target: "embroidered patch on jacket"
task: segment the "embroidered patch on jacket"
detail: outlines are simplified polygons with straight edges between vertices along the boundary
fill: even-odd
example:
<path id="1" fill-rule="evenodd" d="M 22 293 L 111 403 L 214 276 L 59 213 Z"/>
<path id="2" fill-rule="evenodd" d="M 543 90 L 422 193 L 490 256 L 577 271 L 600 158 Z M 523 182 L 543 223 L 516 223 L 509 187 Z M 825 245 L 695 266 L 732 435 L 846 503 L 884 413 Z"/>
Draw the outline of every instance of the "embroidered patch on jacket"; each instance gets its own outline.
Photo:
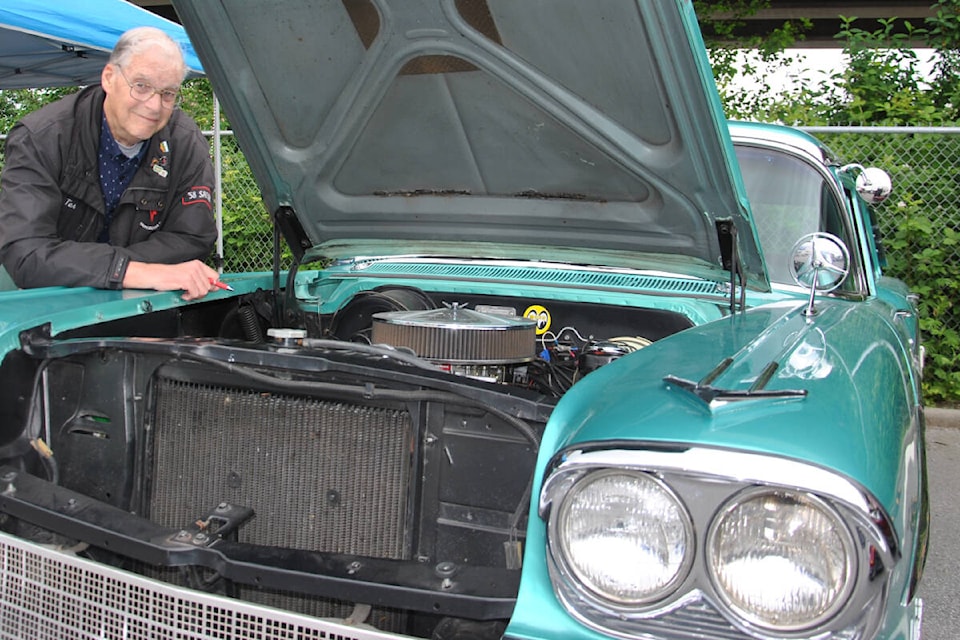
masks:
<path id="1" fill-rule="evenodd" d="M 157 220 L 158 214 L 158 210 L 149 210 L 149 220 L 150 224 L 148 224 L 143 221 L 139 221 L 139 226 L 143 229 L 147 231 L 154 231 L 160 228 L 161 222 Z"/>
<path id="2" fill-rule="evenodd" d="M 194 204 L 205 204 L 208 209 L 212 209 L 212 193 L 210 187 L 204 186 L 194 186 L 187 190 L 182 199 L 182 205 L 187 206 Z"/>

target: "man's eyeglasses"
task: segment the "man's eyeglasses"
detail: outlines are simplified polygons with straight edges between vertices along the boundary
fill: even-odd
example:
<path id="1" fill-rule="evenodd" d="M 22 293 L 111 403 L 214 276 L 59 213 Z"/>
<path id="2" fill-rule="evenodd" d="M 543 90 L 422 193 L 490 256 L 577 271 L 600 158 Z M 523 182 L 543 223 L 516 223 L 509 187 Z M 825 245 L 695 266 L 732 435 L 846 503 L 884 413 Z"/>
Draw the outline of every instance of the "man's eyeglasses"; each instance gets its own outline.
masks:
<path id="1" fill-rule="evenodd" d="M 182 96 L 179 91 L 167 89 L 157 89 L 151 85 L 141 82 L 130 82 L 126 77 L 119 65 L 114 65 L 120 73 L 121 76 L 130 88 L 130 96 L 136 100 L 144 102 L 150 99 L 156 94 L 160 96 L 161 104 L 163 107 L 172 109 L 180 104 Z"/>

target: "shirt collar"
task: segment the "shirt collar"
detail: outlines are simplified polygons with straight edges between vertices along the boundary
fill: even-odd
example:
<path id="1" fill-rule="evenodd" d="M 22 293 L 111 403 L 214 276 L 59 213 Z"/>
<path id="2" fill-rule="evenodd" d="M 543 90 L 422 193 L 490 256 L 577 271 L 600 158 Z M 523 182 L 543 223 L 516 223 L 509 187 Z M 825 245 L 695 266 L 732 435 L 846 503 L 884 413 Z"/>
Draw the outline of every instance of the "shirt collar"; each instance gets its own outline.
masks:
<path id="1" fill-rule="evenodd" d="M 119 145 L 113 136 L 108 124 L 105 111 L 102 116 L 102 120 L 100 142 L 100 149 L 104 152 L 107 157 L 121 161 L 127 161 L 128 157 L 124 154 Z M 128 160 L 142 159 L 149 142 L 144 140 L 136 155 Z"/>

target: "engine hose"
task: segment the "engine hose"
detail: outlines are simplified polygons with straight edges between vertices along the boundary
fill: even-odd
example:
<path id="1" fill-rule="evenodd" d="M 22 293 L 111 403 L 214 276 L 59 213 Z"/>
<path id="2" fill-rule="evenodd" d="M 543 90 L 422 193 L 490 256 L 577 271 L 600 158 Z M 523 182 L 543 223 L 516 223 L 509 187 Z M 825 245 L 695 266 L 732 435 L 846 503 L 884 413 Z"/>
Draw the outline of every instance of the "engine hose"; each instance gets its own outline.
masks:
<path id="1" fill-rule="evenodd" d="M 241 304 L 238 309 L 239 321 L 246 339 L 251 342 L 261 344 L 265 342 L 265 338 L 261 327 L 257 317 L 256 311 L 251 304 Z"/>

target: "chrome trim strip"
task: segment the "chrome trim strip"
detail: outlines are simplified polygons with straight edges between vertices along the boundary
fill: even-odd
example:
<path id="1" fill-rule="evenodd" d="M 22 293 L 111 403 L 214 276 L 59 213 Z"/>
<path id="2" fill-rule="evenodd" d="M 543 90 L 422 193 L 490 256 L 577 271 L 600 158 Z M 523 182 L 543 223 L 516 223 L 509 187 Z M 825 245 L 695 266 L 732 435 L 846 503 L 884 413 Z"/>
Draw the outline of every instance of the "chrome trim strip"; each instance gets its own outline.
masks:
<path id="1" fill-rule="evenodd" d="M 791 459 L 753 453 L 700 447 L 686 447 L 676 450 L 665 450 L 663 444 L 656 443 L 646 450 L 641 443 L 636 449 L 609 449 L 597 451 L 570 450 L 564 454 L 562 462 L 554 468 L 546 470 L 548 475 L 562 469 L 602 467 L 615 467 L 630 468 L 660 473 L 674 472 L 722 481 L 750 484 L 774 485 L 811 492 L 841 502 L 871 518 L 880 513 L 889 521 L 881 505 L 863 487 L 851 480 L 821 467 Z M 890 549 L 896 549 L 896 539 L 889 539 Z"/>

